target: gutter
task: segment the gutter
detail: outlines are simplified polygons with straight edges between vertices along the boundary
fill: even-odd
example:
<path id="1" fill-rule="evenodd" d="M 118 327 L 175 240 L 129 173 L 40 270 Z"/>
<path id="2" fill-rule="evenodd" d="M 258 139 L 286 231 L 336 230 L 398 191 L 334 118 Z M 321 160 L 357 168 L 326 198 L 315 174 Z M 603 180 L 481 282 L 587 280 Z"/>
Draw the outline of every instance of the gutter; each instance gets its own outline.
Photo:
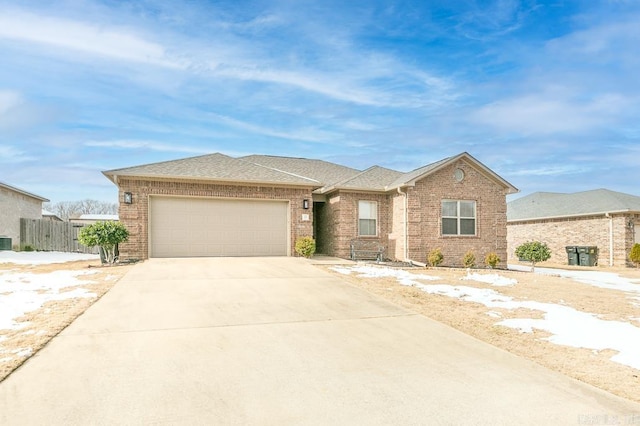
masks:
<path id="1" fill-rule="evenodd" d="M 605 217 L 609 218 L 609 266 L 613 266 L 614 262 L 613 261 L 614 248 L 613 244 L 614 242 L 613 221 L 613 217 L 608 211 L 606 214 L 605 212 Z"/>
<path id="2" fill-rule="evenodd" d="M 580 217 L 599 216 L 603 215 L 608 218 L 610 214 L 620 214 L 634 212 L 630 209 L 626 209 L 622 210 L 603 212 L 596 212 L 575 214 L 559 215 L 554 216 L 536 217 L 528 218 L 508 219 L 507 221 L 508 223 L 536 221 L 543 220 L 560 219 L 576 217 Z"/>
<path id="3" fill-rule="evenodd" d="M 397 190 L 398 194 L 402 194 L 404 197 L 404 230 L 403 234 L 404 238 L 404 250 L 403 257 L 404 257 L 403 261 L 408 261 L 412 263 L 414 262 L 408 259 L 408 224 L 408 193 L 401 190 L 401 187 L 398 187 Z"/>

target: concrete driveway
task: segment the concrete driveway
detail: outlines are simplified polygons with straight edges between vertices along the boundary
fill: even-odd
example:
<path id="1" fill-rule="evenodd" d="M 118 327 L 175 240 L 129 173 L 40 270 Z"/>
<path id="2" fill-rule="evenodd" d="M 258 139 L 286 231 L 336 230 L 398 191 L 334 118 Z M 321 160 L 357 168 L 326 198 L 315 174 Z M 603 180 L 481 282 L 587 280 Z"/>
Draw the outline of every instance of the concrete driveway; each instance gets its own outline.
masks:
<path id="1" fill-rule="evenodd" d="M 292 424 L 365 425 L 500 424 L 609 424 L 615 417 L 621 424 L 640 415 L 640 406 L 550 371 L 356 289 L 299 258 L 204 258 L 196 259 L 154 259 L 137 265 L 106 295 L 0 386 L 0 425 L 53 424 L 188 424 L 288 425 Z"/>

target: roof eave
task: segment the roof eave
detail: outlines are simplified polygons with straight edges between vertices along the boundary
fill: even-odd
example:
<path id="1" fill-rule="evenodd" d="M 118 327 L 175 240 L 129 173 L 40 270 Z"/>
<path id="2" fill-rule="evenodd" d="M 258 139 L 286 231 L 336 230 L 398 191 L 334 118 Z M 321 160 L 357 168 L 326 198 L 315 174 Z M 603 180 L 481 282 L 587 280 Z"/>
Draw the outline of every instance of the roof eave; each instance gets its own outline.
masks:
<path id="1" fill-rule="evenodd" d="M 507 222 L 524 222 L 546 220 L 559 219 L 563 219 L 575 217 L 577 218 L 581 217 L 598 216 L 604 216 L 614 214 L 634 213 L 635 214 L 640 213 L 640 211 L 637 211 L 629 209 L 624 209 L 622 210 L 616 210 L 596 212 L 581 213 L 577 214 L 557 215 L 540 217 L 536 217 L 517 219 L 507 219 Z"/>
<path id="2" fill-rule="evenodd" d="M 118 186 L 118 180 L 123 178 L 132 179 L 165 180 L 205 181 L 215 183 L 239 185 L 247 186 L 248 185 L 257 185 L 280 186 L 295 187 L 316 188 L 319 187 L 311 182 L 307 183 L 297 182 L 279 182 L 271 181 L 249 180 L 243 180 L 221 179 L 195 176 L 153 175 L 115 175 L 117 174 L 110 175 L 108 171 L 103 173 Z"/>

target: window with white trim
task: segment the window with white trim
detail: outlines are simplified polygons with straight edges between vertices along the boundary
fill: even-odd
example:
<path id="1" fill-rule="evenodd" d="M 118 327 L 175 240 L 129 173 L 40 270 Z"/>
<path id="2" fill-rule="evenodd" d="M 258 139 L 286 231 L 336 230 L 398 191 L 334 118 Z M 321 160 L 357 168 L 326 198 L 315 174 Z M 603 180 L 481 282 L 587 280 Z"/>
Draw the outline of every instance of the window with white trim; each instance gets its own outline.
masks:
<path id="1" fill-rule="evenodd" d="M 358 232 L 359 236 L 377 236 L 377 202 L 371 201 L 358 201 Z"/>
<path id="2" fill-rule="evenodd" d="M 442 235 L 451 235 L 476 236 L 476 201 L 452 200 L 442 200 Z"/>

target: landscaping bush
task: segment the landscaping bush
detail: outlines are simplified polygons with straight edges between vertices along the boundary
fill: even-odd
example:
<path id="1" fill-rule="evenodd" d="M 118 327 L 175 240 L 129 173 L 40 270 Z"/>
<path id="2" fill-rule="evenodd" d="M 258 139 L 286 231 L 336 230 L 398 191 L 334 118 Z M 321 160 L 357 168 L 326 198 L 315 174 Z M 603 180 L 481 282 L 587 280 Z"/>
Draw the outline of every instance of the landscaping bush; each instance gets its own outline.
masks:
<path id="1" fill-rule="evenodd" d="M 536 263 L 548 260 L 551 256 L 551 252 L 546 244 L 538 241 L 530 241 L 532 242 L 527 242 L 520 245 L 516 248 L 515 253 L 518 258 L 532 263 L 532 270 L 535 270 L 535 265 Z"/>
<path id="2" fill-rule="evenodd" d="M 316 250 L 316 244 L 315 240 L 311 237 L 307 236 L 308 237 L 302 237 L 297 239 L 295 243 L 295 249 L 296 253 L 306 258 L 310 258 L 314 254 Z"/>
<path id="3" fill-rule="evenodd" d="M 462 260 L 464 268 L 474 268 L 476 265 L 476 259 L 475 254 L 471 251 L 467 251 L 464 255 Z"/>
<path id="4" fill-rule="evenodd" d="M 427 261 L 430 266 L 435 267 L 439 265 L 443 262 L 444 257 L 442 253 L 440 248 L 435 248 L 437 249 L 431 250 L 428 254 Z"/>
<path id="5" fill-rule="evenodd" d="M 492 252 L 486 255 L 485 259 L 485 263 L 489 268 L 494 269 L 499 264 L 501 260 L 496 253 Z"/>
<path id="6" fill-rule="evenodd" d="M 82 228 L 78 235 L 78 241 L 82 244 L 88 247 L 93 247 L 97 246 L 101 247 L 104 253 L 105 262 L 110 265 L 114 264 L 117 259 L 116 252 L 116 248 L 119 243 L 127 241 L 130 233 L 122 223 L 114 221 L 100 221 Z"/>
<path id="7" fill-rule="evenodd" d="M 640 244 L 636 243 L 632 247 L 629 257 L 630 260 L 635 264 L 637 268 L 640 267 Z"/>

